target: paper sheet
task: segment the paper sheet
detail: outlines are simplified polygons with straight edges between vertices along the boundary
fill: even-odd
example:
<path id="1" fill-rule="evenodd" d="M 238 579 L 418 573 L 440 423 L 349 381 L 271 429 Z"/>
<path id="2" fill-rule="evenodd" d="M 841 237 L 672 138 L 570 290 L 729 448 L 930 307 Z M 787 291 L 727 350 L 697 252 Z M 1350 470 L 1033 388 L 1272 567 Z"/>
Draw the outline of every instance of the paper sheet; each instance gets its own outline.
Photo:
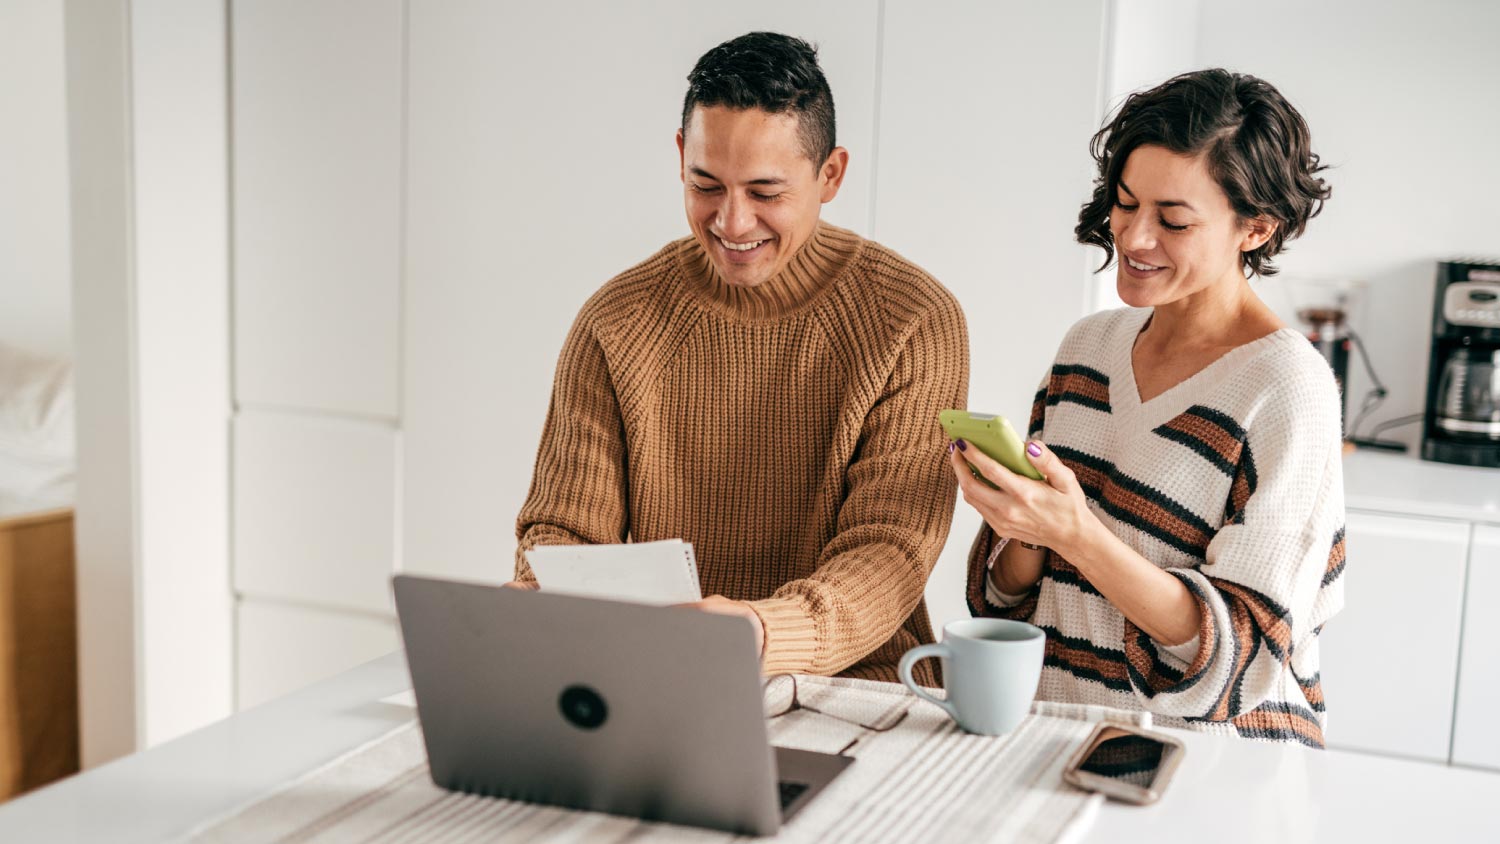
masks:
<path id="1" fill-rule="evenodd" d="M 526 552 L 527 559 L 543 591 L 660 605 L 697 601 L 702 597 L 693 548 L 690 543 L 675 539 L 655 542 L 605 545 L 538 546 Z"/>

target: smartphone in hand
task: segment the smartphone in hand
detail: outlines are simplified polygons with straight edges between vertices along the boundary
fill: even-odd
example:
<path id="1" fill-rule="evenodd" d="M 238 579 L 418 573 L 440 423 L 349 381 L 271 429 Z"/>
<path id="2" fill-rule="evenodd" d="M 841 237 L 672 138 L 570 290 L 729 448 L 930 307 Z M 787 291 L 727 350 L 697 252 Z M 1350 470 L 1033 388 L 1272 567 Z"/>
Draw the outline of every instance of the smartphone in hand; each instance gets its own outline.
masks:
<path id="1" fill-rule="evenodd" d="M 1014 473 L 1036 480 L 1044 480 L 1044 476 L 1031 465 L 1024 452 L 1024 442 L 1008 420 L 1004 416 L 949 409 L 941 411 L 939 421 L 950 440 L 962 439 Z"/>

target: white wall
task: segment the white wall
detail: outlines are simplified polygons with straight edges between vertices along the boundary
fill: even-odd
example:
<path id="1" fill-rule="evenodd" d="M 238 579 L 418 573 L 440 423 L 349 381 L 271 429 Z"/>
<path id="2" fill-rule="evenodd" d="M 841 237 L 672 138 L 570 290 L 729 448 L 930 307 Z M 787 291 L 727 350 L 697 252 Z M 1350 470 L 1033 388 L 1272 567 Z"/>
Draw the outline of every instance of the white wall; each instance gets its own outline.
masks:
<path id="1" fill-rule="evenodd" d="M 1276 86 L 1303 114 L 1312 129 L 1314 148 L 1333 169 L 1324 174 L 1333 186 L 1332 198 L 1301 239 L 1277 259 L 1282 275 L 1256 283 L 1261 295 L 1288 320 L 1299 303 L 1312 301 L 1304 283 L 1364 282 L 1363 302 L 1356 303 L 1352 326 L 1366 339 L 1376 371 L 1391 392 L 1386 402 L 1363 426 L 1422 411 L 1436 261 L 1465 254 L 1500 258 L 1500 239 L 1492 220 L 1500 179 L 1494 152 L 1500 128 L 1500 52 L 1494 48 L 1494 33 L 1500 30 L 1500 5 L 1486 0 L 1447 0 L 1419 3 L 1271 0 L 1249 7 L 1197 0 L 1118 0 L 1111 61 L 1116 95 L 1198 67 L 1219 66 L 1260 76 Z M 1357 358 L 1350 363 L 1349 403 L 1352 414 L 1371 384 Z M 1102 307 L 1114 301 L 1110 284 L 1102 284 L 1096 302 Z M 1387 434 L 1411 442 L 1419 433 L 1418 425 Z"/>
<path id="2" fill-rule="evenodd" d="M 1072 238 L 1078 207 L 1087 197 L 1092 175 L 1086 144 L 1101 118 L 1106 3 L 1096 2 L 986 4 L 892 0 L 886 6 L 874 237 L 932 272 L 957 296 L 967 316 L 971 348 L 970 407 L 1024 421 L 1065 329 L 1085 312 L 1091 255 Z M 967 551 L 981 523 L 976 511 L 959 501 L 948 543 L 928 584 L 927 599 L 934 626 L 968 616 L 964 595 Z"/>
<path id="3" fill-rule="evenodd" d="M 134 280 L 133 348 L 136 367 L 134 406 L 138 428 L 138 647 L 141 657 L 139 732 L 141 745 L 155 745 L 223 717 L 232 707 L 232 610 L 226 549 L 229 530 L 229 231 L 225 14 L 223 5 L 196 0 L 133 0 L 131 5 Z"/>
<path id="4" fill-rule="evenodd" d="M 85 768 L 131 752 L 138 747 L 139 675 L 142 669 L 136 645 L 137 597 L 137 478 L 133 348 L 133 247 L 130 230 L 128 10 L 124 3 L 69 3 L 66 7 L 69 154 L 74 320 L 76 337 L 75 403 L 78 461 L 75 524 L 81 760 Z"/>
<path id="5" fill-rule="evenodd" d="M 1354 326 L 1367 338 L 1377 371 L 1392 393 L 1375 421 L 1421 411 L 1423 403 L 1436 261 L 1459 255 L 1500 256 L 1500 235 L 1493 220 L 1500 179 L 1495 153 L 1500 135 L 1500 50 L 1495 49 L 1495 33 L 1500 31 L 1500 4 L 1479 0 L 1408 3 L 1374 3 L 1346 0 L 1312 3 L 1277 0 L 1257 4 L 1253 16 L 1225 4 L 1205 3 L 1200 21 L 1199 61 L 1254 73 L 1275 84 L 1302 112 L 1312 128 L 1315 148 L 1333 168 L 1327 175 L 1334 192 L 1324 212 L 1280 261 L 1286 278 L 1352 278 L 1368 282 L 1364 324 Z M 1370 384 L 1357 364 L 1351 364 L 1351 407 Z M 1403 432 L 1409 437 L 1420 433 L 1414 425 Z"/>
<path id="6" fill-rule="evenodd" d="M 1201 0 L 1116 0 L 1112 3 L 1105 50 L 1106 70 L 1106 98 L 1102 118 L 1113 116 L 1129 94 L 1149 88 L 1183 71 L 1197 68 L 1198 34 Z M 1115 270 L 1112 265 L 1092 277 L 1091 311 L 1125 306 L 1117 294 Z M 1101 250 L 1090 249 L 1091 269 L 1098 267 L 1103 258 Z"/>
<path id="7" fill-rule="evenodd" d="M 76 513 L 82 763 L 88 767 L 201 726 L 231 712 L 231 613 L 228 561 L 228 281 L 225 47 L 223 7 L 189 0 L 77 1 L 66 5 L 73 266 L 79 472 Z"/>
<path id="8" fill-rule="evenodd" d="M 1204 0 L 1115 0 L 1112 7 L 1107 54 L 1109 69 L 1107 109 L 1112 111 L 1118 108 L 1129 93 L 1150 87 L 1184 70 L 1197 67 L 1198 37 L 1200 10 Z"/>
<path id="9" fill-rule="evenodd" d="M 67 146 L 64 85 L 63 5 L 55 0 L 8 0 L 0 5 L 0 110 L 4 131 L 0 133 L 0 343 L 51 357 L 70 358 L 72 337 L 69 245 Z"/>

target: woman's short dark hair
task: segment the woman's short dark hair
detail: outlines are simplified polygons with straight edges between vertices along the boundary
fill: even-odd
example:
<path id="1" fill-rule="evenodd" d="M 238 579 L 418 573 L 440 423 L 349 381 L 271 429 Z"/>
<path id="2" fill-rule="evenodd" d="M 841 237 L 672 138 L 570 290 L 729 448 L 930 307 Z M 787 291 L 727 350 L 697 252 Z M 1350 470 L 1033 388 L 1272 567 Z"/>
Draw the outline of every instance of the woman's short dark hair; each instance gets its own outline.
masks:
<path id="1" fill-rule="evenodd" d="M 1203 156 L 1209 172 L 1227 196 L 1232 208 L 1242 220 L 1264 217 L 1279 223 L 1269 240 L 1259 248 L 1241 254 L 1242 267 L 1259 276 L 1273 276 L 1278 270 L 1270 261 L 1292 239 L 1300 235 L 1331 194 L 1331 188 L 1317 174 L 1326 168 L 1311 148 L 1310 130 L 1302 116 L 1271 84 L 1252 76 L 1214 68 L 1182 74 L 1152 89 L 1129 95 L 1113 119 L 1092 138 L 1090 150 L 1098 168 L 1092 196 L 1081 208 L 1075 234 L 1080 243 L 1097 245 L 1107 253 L 1102 270 L 1115 258 L 1110 216 L 1126 160 L 1135 148 L 1152 144 L 1182 155 Z"/>
<path id="2" fill-rule="evenodd" d="M 738 110 L 756 108 L 775 114 L 791 113 L 797 118 L 799 135 L 804 151 L 816 166 L 821 166 L 836 146 L 834 104 L 830 88 L 818 64 L 816 47 L 801 39 L 772 32 L 753 32 L 724 42 L 704 54 L 687 77 L 689 84 L 682 111 L 682 129 L 685 134 L 693 111 L 698 106 L 724 106 Z"/>

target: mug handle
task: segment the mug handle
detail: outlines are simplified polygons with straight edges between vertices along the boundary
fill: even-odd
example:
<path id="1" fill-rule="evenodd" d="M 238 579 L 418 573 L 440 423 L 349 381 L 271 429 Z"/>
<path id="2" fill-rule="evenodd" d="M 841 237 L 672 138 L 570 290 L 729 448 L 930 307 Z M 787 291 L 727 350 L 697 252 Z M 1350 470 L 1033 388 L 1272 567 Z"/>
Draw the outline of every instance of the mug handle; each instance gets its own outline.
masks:
<path id="1" fill-rule="evenodd" d="M 947 657 L 951 659 L 953 655 L 951 650 L 944 642 L 917 646 L 907 651 L 900 660 L 898 667 L 898 673 L 903 684 L 917 696 L 945 710 L 951 718 L 957 719 L 956 709 L 950 701 L 939 699 L 922 690 L 915 682 L 912 675 L 912 667 L 922 659 L 936 657 Z"/>

